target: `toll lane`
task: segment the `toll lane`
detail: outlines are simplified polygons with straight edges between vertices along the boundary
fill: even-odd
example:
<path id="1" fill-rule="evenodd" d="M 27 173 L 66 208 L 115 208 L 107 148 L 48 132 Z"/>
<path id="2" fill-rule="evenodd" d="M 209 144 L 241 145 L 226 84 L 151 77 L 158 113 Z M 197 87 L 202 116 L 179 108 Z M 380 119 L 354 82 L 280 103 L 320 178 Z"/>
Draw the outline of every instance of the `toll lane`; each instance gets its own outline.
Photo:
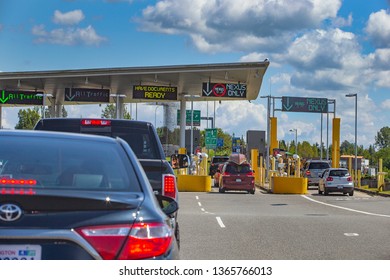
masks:
<path id="1" fill-rule="evenodd" d="M 383 207 L 390 209 L 390 201 L 385 198 L 371 197 L 363 193 L 355 192 L 355 196 L 351 197 L 341 195 L 319 196 L 311 189 L 307 195 L 277 195 L 258 192 L 254 195 L 239 193 L 180 193 L 181 253 L 181 259 L 320 259 L 390 259 L 390 245 L 387 241 L 389 237 L 390 227 L 390 217 L 370 215 L 361 212 L 369 210 L 373 213 L 387 214 Z M 353 211 L 331 206 L 332 205 L 346 208 L 355 207 L 359 211 Z M 315 201 L 326 202 L 326 204 L 319 203 Z"/>

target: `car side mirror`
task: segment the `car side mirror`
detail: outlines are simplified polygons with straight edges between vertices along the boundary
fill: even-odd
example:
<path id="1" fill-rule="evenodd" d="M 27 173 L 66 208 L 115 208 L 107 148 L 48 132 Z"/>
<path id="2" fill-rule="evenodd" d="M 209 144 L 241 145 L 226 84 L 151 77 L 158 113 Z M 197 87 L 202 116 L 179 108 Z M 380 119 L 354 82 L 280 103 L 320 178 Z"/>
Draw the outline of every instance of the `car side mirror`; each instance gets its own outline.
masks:
<path id="1" fill-rule="evenodd" d="M 174 199 L 173 198 L 161 195 L 156 195 L 156 197 L 158 201 L 163 212 L 167 215 L 171 215 L 177 211 L 178 211 L 179 207 L 177 201 Z"/>

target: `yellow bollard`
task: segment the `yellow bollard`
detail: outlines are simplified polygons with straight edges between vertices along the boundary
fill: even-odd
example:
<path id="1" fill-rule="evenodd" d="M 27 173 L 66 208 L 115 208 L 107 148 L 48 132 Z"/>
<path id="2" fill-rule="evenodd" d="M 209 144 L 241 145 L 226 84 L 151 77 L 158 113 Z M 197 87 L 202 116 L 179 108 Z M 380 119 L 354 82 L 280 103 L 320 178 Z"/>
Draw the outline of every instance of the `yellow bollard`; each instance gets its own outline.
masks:
<path id="1" fill-rule="evenodd" d="M 251 165 L 251 169 L 254 170 L 255 183 L 258 184 L 260 183 L 260 176 L 259 178 L 260 173 L 258 171 L 258 150 L 256 149 L 251 149 L 251 160 L 250 158 Z"/>
<path id="2" fill-rule="evenodd" d="M 295 177 L 301 177 L 300 171 L 301 167 L 301 161 L 299 157 L 296 159 L 296 160 L 295 175 L 294 173 Z"/>
<path id="3" fill-rule="evenodd" d="M 265 170 L 263 166 L 263 158 L 261 155 L 260 160 L 260 166 L 259 168 L 260 172 L 259 176 L 260 180 L 260 186 L 263 186 L 264 188 L 265 182 Z"/>

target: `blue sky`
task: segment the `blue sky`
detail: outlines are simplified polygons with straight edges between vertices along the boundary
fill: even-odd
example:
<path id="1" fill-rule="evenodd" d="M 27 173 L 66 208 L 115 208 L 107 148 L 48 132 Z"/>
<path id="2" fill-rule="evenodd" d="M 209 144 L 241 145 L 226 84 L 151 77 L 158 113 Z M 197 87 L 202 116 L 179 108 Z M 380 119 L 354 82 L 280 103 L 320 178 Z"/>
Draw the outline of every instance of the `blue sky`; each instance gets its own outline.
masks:
<path id="1" fill-rule="evenodd" d="M 367 146 L 374 143 L 376 134 L 380 128 L 390 125 L 390 0 L 279 0 L 169 0 L 159 1 L 137 0 L 0 0 L 0 72 L 51 70 L 197 64 L 271 60 L 259 95 L 316 97 L 336 99 L 336 116 L 341 118 L 341 141 L 354 142 L 354 99 L 345 97 L 349 93 L 358 93 L 358 144 Z M 231 134 L 245 136 L 246 130 L 266 130 L 266 99 L 259 98 L 251 103 L 225 102 L 216 105 L 216 126 Z M 321 115 L 310 113 L 287 113 L 275 112 L 278 122 L 278 140 L 292 141 L 296 136 L 288 130 L 295 128 L 298 130 L 298 141 L 320 142 Z M 162 109 L 139 105 L 137 118 L 153 122 L 157 119 L 157 126 L 162 126 Z M 93 106 L 66 106 L 69 116 L 85 117 L 100 116 L 102 107 Z M 20 108 L 5 107 L 3 111 L 3 128 L 13 128 L 17 122 L 17 113 Z M 202 110 L 202 116 L 207 115 L 206 104 L 194 104 L 194 109 Z M 208 115 L 213 114 L 214 106 L 209 104 Z M 322 139 L 325 143 L 326 130 L 324 126 Z"/>

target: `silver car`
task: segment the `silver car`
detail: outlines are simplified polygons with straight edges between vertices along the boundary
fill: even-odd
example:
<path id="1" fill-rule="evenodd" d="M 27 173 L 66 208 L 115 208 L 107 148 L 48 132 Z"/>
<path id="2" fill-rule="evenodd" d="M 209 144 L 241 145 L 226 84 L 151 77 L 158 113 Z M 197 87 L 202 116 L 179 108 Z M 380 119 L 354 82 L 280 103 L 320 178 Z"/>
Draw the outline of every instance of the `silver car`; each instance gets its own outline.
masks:
<path id="1" fill-rule="evenodd" d="M 349 196 L 353 196 L 354 192 L 354 184 L 352 179 L 349 173 L 348 169 L 342 168 L 328 168 L 322 174 L 319 182 L 318 193 L 327 195 L 332 192 L 340 192 L 344 194 L 349 194 Z"/>
<path id="2" fill-rule="evenodd" d="M 303 177 L 308 179 L 308 186 L 313 185 L 318 185 L 319 183 L 320 177 L 324 170 L 331 167 L 329 162 L 325 160 L 309 160 L 304 164 Z"/>

